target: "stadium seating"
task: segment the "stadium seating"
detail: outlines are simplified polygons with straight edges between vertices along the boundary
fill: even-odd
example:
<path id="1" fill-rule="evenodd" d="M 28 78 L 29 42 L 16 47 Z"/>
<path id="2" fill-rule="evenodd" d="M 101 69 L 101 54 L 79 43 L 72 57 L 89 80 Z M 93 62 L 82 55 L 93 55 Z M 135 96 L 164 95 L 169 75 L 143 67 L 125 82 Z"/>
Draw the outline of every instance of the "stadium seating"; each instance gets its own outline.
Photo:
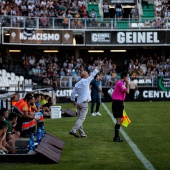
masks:
<path id="1" fill-rule="evenodd" d="M 5 69 L 1 69 L 3 70 L 0 70 L 0 85 L 1 89 L 8 89 L 8 91 L 13 91 L 17 90 L 18 86 L 18 82 L 19 82 L 21 86 L 24 82 L 26 90 L 27 91 L 31 91 L 32 89 L 32 83 L 33 85 L 32 79 L 25 79 L 24 76 L 18 76 L 14 74 L 16 73 L 12 72 L 10 73 L 5 70 Z M 22 90 L 21 88 L 20 90 Z"/>

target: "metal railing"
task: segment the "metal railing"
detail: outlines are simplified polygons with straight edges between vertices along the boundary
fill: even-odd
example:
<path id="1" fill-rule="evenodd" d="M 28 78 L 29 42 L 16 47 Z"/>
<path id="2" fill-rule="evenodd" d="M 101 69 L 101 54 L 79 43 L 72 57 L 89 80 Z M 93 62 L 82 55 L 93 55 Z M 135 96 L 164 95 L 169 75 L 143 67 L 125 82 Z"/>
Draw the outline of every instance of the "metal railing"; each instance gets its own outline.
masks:
<path id="1" fill-rule="evenodd" d="M 145 76 L 142 76 L 138 77 L 133 77 L 134 80 L 138 86 L 139 87 L 157 87 L 157 76 L 149 76 L 151 77 Z M 61 76 L 60 81 L 60 87 L 63 88 L 73 88 L 77 81 L 78 81 L 82 78 L 78 77 L 72 76 Z M 120 78 L 119 76 L 114 77 L 108 76 L 100 76 L 100 83 L 103 88 L 108 87 L 113 87 Z M 132 77 L 129 77 L 129 81 L 131 81 Z"/>
<path id="2" fill-rule="evenodd" d="M 102 29 L 106 30 L 127 29 L 169 29 L 170 27 L 170 20 L 166 19 L 164 19 L 163 23 L 158 28 L 154 23 L 154 18 L 149 19 L 150 23 L 149 25 L 145 25 L 145 20 L 147 19 L 139 19 L 125 18 L 119 21 L 117 18 L 95 18 L 97 19 L 89 18 L 65 18 L 45 17 L 35 17 L 15 16 L 0 16 L 0 23 L 1 27 L 10 27 L 29 28 L 33 28 L 40 29 L 38 28 L 53 29 L 61 29 L 82 30 L 94 30 L 92 29 L 98 30 L 102 30 Z"/>

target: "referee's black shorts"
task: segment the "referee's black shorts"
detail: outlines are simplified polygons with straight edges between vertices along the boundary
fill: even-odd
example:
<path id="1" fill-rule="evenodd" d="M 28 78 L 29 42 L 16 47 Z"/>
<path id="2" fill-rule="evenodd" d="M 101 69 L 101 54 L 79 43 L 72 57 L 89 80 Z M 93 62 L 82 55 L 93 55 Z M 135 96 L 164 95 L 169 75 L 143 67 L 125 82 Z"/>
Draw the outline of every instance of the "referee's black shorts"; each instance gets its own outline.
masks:
<path id="1" fill-rule="evenodd" d="M 122 118 L 123 116 L 124 105 L 124 101 L 120 100 L 113 100 L 112 105 L 112 110 L 114 118 Z"/>

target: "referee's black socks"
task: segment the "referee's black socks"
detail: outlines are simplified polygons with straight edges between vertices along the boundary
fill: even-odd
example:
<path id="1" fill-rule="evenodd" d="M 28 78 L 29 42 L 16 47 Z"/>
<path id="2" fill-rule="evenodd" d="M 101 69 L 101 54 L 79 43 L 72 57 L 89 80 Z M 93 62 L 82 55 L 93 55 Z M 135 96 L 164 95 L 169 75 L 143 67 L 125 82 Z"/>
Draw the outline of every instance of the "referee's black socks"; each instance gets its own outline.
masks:
<path id="1" fill-rule="evenodd" d="M 119 135 L 120 125 L 116 123 L 115 126 L 115 138 L 119 137 Z"/>

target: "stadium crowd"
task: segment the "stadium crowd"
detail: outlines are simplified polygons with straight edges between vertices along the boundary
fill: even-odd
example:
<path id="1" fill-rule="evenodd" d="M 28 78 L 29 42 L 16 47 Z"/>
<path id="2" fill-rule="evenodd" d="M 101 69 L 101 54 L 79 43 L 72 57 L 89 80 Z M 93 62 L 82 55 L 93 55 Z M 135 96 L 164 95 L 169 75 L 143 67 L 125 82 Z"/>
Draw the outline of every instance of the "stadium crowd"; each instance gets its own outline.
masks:
<path id="1" fill-rule="evenodd" d="M 25 1 L 19 0 L 14 0 L 10 1 L 6 0 L 0 0 L 0 10 L 1 20 L 2 26 L 6 26 L 11 25 L 11 21 L 13 26 L 23 26 L 24 20 L 26 23 L 25 27 L 35 25 L 36 17 L 39 17 L 39 21 L 40 27 L 47 27 L 53 24 L 51 18 L 56 18 L 56 22 L 64 28 L 68 28 L 69 20 L 71 18 L 70 28 L 72 29 L 77 28 L 81 28 L 85 20 L 90 24 L 96 23 L 98 22 L 97 15 L 96 11 L 93 9 L 89 11 L 87 10 L 86 1 L 84 0 L 23 0 Z M 146 19 L 143 25 L 155 28 L 164 28 L 169 21 L 170 13 L 170 0 L 155 0 L 153 1 L 155 16 L 153 19 Z M 132 8 L 131 12 L 132 18 L 141 18 L 141 13 L 138 5 L 135 5 L 135 8 Z M 109 6 L 107 1 L 103 1 L 103 14 L 104 18 L 109 18 Z M 148 1 L 144 0 L 142 2 L 143 7 L 146 4 L 149 9 Z M 121 3 L 119 9 L 123 12 Z M 11 20 L 9 16 L 13 16 Z M 115 9 L 117 5 L 116 3 Z"/>
<path id="2" fill-rule="evenodd" d="M 89 56 L 89 59 L 84 57 L 80 57 L 76 58 L 74 55 L 70 55 L 67 53 L 61 57 L 56 54 L 40 55 L 40 57 L 32 55 L 23 55 L 21 64 L 22 66 L 23 72 L 20 73 L 26 73 L 26 77 L 32 78 L 33 82 L 40 82 L 45 84 L 52 85 L 56 89 L 62 87 L 68 87 L 69 78 L 72 77 L 73 86 L 80 78 L 80 72 L 84 70 L 91 72 L 93 71 L 99 61 L 102 60 L 104 61 L 100 75 L 102 81 L 102 86 L 113 86 L 116 82 L 119 77 L 120 73 L 120 67 L 123 67 L 128 71 L 130 77 L 134 77 L 138 79 L 143 78 L 151 79 L 155 76 L 170 76 L 170 55 L 162 52 L 160 55 L 158 53 L 150 54 L 136 54 L 135 56 L 128 59 L 127 60 L 124 66 L 124 63 L 120 66 L 117 62 L 105 55 L 105 57 L 99 57 Z M 15 58 L 11 63 L 11 57 L 10 59 L 11 64 L 15 65 Z"/>
<path id="3" fill-rule="evenodd" d="M 12 18 L 12 24 L 15 26 L 23 26 L 24 21 L 26 20 L 26 26 L 34 25 L 35 20 L 36 22 L 36 17 L 39 17 L 41 27 L 47 27 L 52 24 L 52 20 L 49 18 L 53 18 L 52 17 L 57 19 L 58 24 L 63 25 L 64 29 L 68 24 L 68 19 L 70 18 L 74 18 L 71 22 L 71 28 L 76 28 L 74 27 L 80 28 L 82 27 L 82 23 L 85 19 L 90 22 L 92 22 L 97 18 L 97 14 L 96 14 L 94 9 L 88 12 L 86 8 L 86 4 L 85 0 L 71 0 L 73 1 L 65 0 L 34 0 L 25 0 L 23 1 L 19 0 L 15 0 L 9 1 L 1 0 L 0 3 L 0 14 L 1 16 L 2 26 L 6 26 L 11 23 L 11 21 L 10 16 L 14 16 Z M 82 20 L 79 19 L 81 18 Z M 90 19 L 87 18 L 92 18 Z"/>
<path id="4" fill-rule="evenodd" d="M 81 28 L 85 20 L 90 24 L 96 23 L 98 22 L 97 15 L 98 15 L 94 9 L 90 10 L 91 11 L 87 10 L 86 1 L 84 0 L 23 0 L 25 1 L 19 0 L 14 0 L 10 1 L 6 0 L 0 0 L 0 10 L 1 20 L 2 26 L 6 26 L 11 25 L 11 21 L 13 26 L 23 26 L 24 20 L 26 23 L 25 27 L 35 25 L 36 17 L 39 17 L 39 21 L 40 27 L 47 27 L 53 24 L 51 18 L 56 18 L 57 23 L 65 28 L 68 28 L 69 20 L 71 18 L 70 28 L 74 29 L 75 28 Z M 170 0 L 155 0 L 153 1 L 155 16 L 153 19 L 148 19 L 144 22 L 145 26 L 150 26 L 154 28 L 163 28 L 169 22 L 170 12 Z M 135 8 L 132 8 L 131 12 L 132 18 L 141 18 L 141 13 L 138 5 L 135 5 Z M 103 1 L 103 14 L 104 18 L 109 18 L 109 6 L 107 1 Z M 142 2 L 143 7 L 146 4 L 149 9 L 148 1 L 144 0 Z M 122 4 L 120 3 L 118 8 L 123 12 Z M 115 9 L 116 8 L 117 4 L 115 4 Z M 12 15 L 12 21 L 10 18 Z"/>

